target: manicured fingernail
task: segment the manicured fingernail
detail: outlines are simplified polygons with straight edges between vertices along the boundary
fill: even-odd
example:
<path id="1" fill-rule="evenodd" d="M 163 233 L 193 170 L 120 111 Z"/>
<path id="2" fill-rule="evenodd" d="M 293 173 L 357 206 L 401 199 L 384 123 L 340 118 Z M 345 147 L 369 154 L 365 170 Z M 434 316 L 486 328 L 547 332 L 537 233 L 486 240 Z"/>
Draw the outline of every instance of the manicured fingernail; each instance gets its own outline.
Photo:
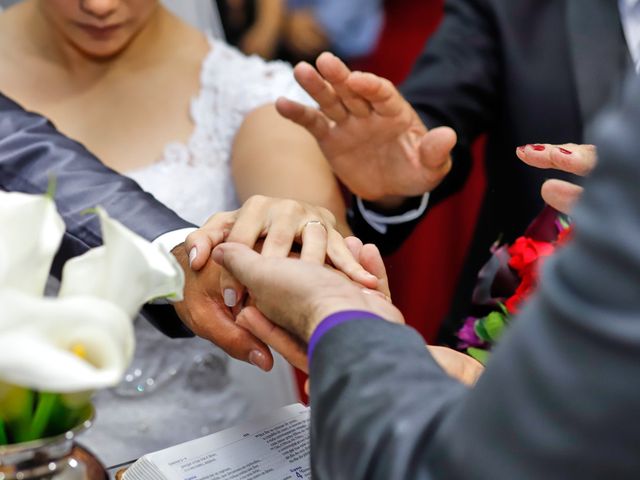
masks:
<path id="1" fill-rule="evenodd" d="M 223 293 L 224 301 L 225 305 L 229 307 L 233 307 L 236 305 L 237 301 L 237 295 L 234 289 L 225 289 Z"/>
<path id="2" fill-rule="evenodd" d="M 559 147 L 559 151 L 564 154 L 569 155 L 571 155 L 573 152 L 569 150 Z"/>
<path id="3" fill-rule="evenodd" d="M 517 149 L 517 151 L 522 152 L 524 152 L 525 148 L 525 146 L 518 146 Z"/>
<path id="4" fill-rule="evenodd" d="M 249 355 L 249 362 L 255 366 L 265 371 L 268 369 L 266 364 L 267 360 L 265 355 L 261 352 L 257 350 L 252 350 Z"/>
<path id="5" fill-rule="evenodd" d="M 543 151 L 545 150 L 545 146 L 541 145 L 532 145 L 532 148 L 536 151 Z"/>
<path id="6" fill-rule="evenodd" d="M 197 247 L 193 246 L 189 253 L 189 264 L 191 268 L 193 262 L 195 259 L 197 255 Z"/>

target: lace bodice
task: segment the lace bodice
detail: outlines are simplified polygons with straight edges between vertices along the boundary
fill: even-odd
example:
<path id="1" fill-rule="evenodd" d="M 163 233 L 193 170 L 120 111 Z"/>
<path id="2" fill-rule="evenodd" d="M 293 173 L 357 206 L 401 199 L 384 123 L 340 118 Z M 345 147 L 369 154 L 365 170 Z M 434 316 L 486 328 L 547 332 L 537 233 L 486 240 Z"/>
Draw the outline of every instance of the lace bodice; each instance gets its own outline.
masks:
<path id="1" fill-rule="evenodd" d="M 274 102 L 280 95 L 308 104 L 313 101 L 295 82 L 290 65 L 284 62 L 276 61 L 267 62 L 256 56 L 247 57 L 236 49 L 220 41 L 211 40 L 211 51 L 204 60 L 201 72 L 201 90 L 191 103 L 190 114 L 195 127 L 187 144 L 176 142 L 166 145 L 163 157 L 157 162 L 147 167 L 129 173 L 140 185 L 187 220 L 200 225 L 214 212 L 238 208 L 238 204 L 231 177 L 229 161 L 234 138 L 246 115 L 256 108 Z"/>
<path id="2" fill-rule="evenodd" d="M 272 372 L 266 374 L 245 363 L 230 359 L 209 342 L 201 339 L 168 339 L 141 318 L 136 323 L 136 357 L 123 382 L 116 388 L 98 393 L 94 401 L 97 409 L 97 422 L 83 437 L 83 443 L 91 447 L 106 464 L 114 464 L 218 430 L 260 413 L 297 401 L 290 367 L 279 357 Z M 281 95 L 306 103 L 312 102 L 293 79 L 291 66 L 283 62 L 267 62 L 257 57 L 248 57 L 222 42 L 212 40 L 210 52 L 204 60 L 201 72 L 201 92 L 192 100 L 190 112 L 195 127 L 188 143 L 168 143 L 160 160 L 152 165 L 129 173 L 141 186 L 184 218 L 199 225 L 215 212 L 238 208 L 229 165 L 233 140 L 246 115 L 256 108 L 272 102 Z"/>

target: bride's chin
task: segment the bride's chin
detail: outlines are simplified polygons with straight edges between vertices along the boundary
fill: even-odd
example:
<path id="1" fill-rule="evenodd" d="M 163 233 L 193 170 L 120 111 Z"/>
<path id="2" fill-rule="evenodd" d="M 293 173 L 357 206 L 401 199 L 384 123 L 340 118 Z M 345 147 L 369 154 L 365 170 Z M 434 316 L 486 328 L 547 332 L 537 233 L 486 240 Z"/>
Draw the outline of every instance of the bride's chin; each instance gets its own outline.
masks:
<path id="1" fill-rule="evenodd" d="M 111 39 L 113 40 L 101 41 L 95 41 L 95 40 L 80 42 L 74 42 L 75 48 L 88 58 L 96 60 L 109 60 L 116 57 L 126 50 L 130 42 L 130 39 Z"/>

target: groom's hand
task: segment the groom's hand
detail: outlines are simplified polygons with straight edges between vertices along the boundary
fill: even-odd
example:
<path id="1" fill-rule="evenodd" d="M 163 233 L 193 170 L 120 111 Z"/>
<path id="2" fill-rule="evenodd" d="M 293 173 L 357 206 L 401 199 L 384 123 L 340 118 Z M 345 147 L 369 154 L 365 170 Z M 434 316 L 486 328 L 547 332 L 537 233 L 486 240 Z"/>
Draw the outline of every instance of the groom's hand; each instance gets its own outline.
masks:
<path id="1" fill-rule="evenodd" d="M 182 322 L 195 334 L 212 342 L 217 345 L 234 358 L 251 363 L 265 371 L 269 371 L 273 366 L 273 357 L 268 347 L 248 331 L 235 323 L 232 313 L 225 305 L 221 295 L 219 283 L 221 268 L 211 260 L 198 272 L 193 271 L 189 266 L 189 261 L 184 246 L 180 244 L 174 248 L 172 252 L 180 264 L 185 274 L 184 300 L 173 305 Z M 281 346 L 286 352 L 287 345 Z"/>

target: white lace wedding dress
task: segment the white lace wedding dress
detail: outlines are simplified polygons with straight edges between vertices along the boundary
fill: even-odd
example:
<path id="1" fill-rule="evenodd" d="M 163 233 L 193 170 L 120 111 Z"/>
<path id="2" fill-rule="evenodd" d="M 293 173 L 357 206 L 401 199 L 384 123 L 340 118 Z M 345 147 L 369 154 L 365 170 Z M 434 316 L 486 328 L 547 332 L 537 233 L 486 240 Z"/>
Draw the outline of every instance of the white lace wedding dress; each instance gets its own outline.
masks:
<path id="1" fill-rule="evenodd" d="M 97 419 L 95 425 L 80 441 L 88 446 L 109 466 L 139 457 L 143 454 L 216 431 L 255 415 L 298 400 L 290 367 L 279 357 L 272 372 L 264 373 L 254 367 L 227 357 L 220 349 L 201 339 L 168 339 L 143 319 L 136 320 L 136 350 L 135 359 L 123 382 L 116 388 L 98 394 L 95 400 Z M 129 173 L 141 186 L 184 218 L 199 226 L 214 212 L 238 208 L 229 165 L 232 141 L 245 116 L 254 109 L 284 96 L 306 103 L 312 101 L 294 81 L 291 66 L 282 62 L 266 62 L 256 57 L 247 57 L 221 41 L 211 40 L 212 48 L 202 65 L 200 94 L 190 103 L 194 130 L 189 142 L 167 144 L 163 157 L 148 167 Z"/>

